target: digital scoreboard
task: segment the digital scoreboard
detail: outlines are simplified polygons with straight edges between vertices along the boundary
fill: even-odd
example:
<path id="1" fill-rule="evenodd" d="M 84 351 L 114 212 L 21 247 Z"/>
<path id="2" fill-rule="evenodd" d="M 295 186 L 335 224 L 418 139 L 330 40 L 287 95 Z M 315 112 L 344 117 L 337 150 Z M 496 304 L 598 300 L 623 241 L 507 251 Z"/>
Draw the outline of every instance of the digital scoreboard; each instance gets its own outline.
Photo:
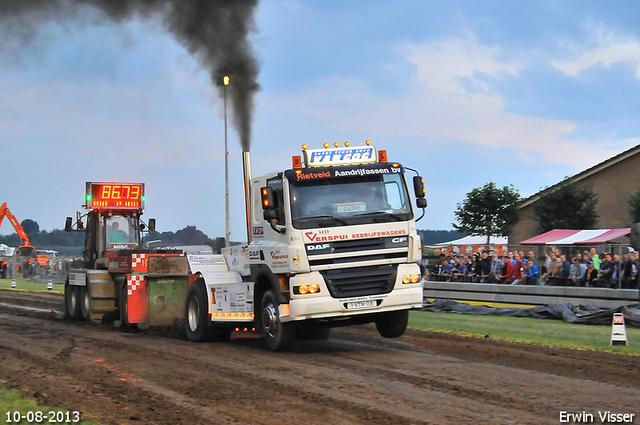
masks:
<path id="1" fill-rule="evenodd" d="M 143 209 L 145 201 L 145 187 L 144 183 L 116 183 L 94 182 L 87 182 L 85 199 L 87 208 L 92 209 L 135 210 Z"/>

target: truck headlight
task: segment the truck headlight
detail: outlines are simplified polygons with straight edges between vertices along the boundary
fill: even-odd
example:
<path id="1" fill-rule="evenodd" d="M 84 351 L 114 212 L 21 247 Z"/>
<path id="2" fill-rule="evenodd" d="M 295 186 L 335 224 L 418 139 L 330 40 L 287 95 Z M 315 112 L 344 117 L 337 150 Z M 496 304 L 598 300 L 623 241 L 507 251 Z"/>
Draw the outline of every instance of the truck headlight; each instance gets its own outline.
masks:
<path id="1" fill-rule="evenodd" d="M 308 285 L 304 284 L 305 285 L 295 286 L 294 285 L 293 290 L 294 294 L 299 295 L 312 294 L 319 293 L 320 291 L 320 286 L 317 284 L 312 284 Z"/>
<path id="2" fill-rule="evenodd" d="M 403 284 L 418 283 L 420 280 L 420 276 L 417 274 L 413 274 L 409 275 L 404 275 L 402 279 Z"/>

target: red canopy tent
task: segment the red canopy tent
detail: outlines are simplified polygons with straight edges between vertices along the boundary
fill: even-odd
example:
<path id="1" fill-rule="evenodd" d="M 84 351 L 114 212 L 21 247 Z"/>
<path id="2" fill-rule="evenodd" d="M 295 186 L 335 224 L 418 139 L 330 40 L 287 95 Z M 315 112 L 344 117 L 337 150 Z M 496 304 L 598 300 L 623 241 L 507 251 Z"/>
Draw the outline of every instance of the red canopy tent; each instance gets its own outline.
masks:
<path id="1" fill-rule="evenodd" d="M 614 245 L 618 247 L 618 252 L 622 258 L 623 245 L 629 245 L 630 228 L 621 228 L 619 229 L 603 229 L 583 230 L 555 229 L 521 242 L 521 245 L 542 245 L 567 246 L 579 247 L 608 244 L 609 248 L 607 251 L 613 254 L 612 249 Z"/>
<path id="2" fill-rule="evenodd" d="M 556 229 L 550 231 L 521 242 L 520 245 L 581 245 L 612 244 L 628 244 L 628 238 L 620 239 L 626 237 L 630 234 L 630 228 L 621 228 L 619 229 L 604 229 L 582 230 Z"/>

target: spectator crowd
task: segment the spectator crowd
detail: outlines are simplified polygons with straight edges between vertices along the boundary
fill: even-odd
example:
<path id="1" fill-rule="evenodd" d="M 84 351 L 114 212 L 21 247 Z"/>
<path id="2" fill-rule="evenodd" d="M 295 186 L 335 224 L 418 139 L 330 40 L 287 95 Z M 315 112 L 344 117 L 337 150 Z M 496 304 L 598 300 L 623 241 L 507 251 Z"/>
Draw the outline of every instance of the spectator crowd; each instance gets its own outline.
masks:
<path id="1" fill-rule="evenodd" d="M 454 252 L 440 254 L 439 258 L 431 268 L 424 268 L 424 279 L 435 281 L 489 283 L 519 285 L 538 285 L 616 288 L 625 289 L 638 289 L 638 271 L 640 267 L 640 259 L 635 250 L 621 256 L 605 252 L 598 254 L 594 247 L 590 250 L 568 257 L 559 250 L 549 249 L 538 262 L 532 250 L 525 256 L 523 251 L 509 252 L 501 257 L 494 251 L 490 256 L 485 252 L 459 256 Z"/>

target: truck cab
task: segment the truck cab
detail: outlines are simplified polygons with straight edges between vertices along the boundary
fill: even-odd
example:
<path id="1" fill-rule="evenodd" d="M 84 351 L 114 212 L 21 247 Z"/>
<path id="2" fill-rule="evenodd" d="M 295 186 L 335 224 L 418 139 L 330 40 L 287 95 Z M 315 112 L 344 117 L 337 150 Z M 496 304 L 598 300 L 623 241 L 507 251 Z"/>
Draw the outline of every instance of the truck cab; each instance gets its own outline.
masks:
<path id="1" fill-rule="evenodd" d="M 256 303 L 255 326 L 263 329 L 268 344 L 275 350 L 286 346 L 298 335 L 313 334 L 329 335 L 326 329 L 350 324 L 375 322 L 380 334 L 386 337 L 400 337 L 406 329 L 409 309 L 422 308 L 423 291 L 418 263 L 421 258 L 420 241 L 404 167 L 400 164 L 386 161 L 386 151 L 377 152 L 373 146 L 368 145 L 354 148 L 347 146 L 303 151 L 304 162 L 294 157 L 292 169 L 252 177 L 249 216 L 251 243 L 223 250 L 227 264 L 247 281 L 253 282 Z M 420 195 L 417 204 L 424 206 L 424 186 L 414 189 Z"/>

